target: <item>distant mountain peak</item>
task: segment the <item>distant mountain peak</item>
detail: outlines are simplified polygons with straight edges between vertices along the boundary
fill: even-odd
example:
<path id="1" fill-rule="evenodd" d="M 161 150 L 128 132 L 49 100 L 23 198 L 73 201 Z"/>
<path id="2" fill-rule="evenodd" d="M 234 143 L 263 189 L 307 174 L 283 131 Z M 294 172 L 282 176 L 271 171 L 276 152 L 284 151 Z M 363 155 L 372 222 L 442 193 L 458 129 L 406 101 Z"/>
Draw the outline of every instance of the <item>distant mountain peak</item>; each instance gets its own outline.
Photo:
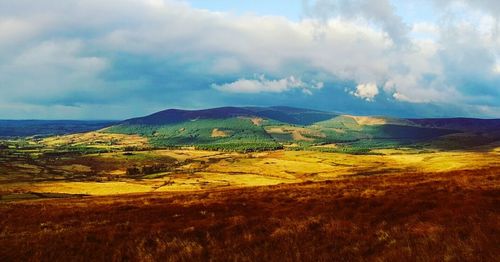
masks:
<path id="1" fill-rule="evenodd" d="M 170 109 L 163 110 L 143 117 L 134 118 L 123 121 L 124 124 L 162 125 L 177 123 L 195 119 L 220 119 L 236 117 L 259 117 L 283 122 L 292 124 L 307 125 L 317 122 L 327 120 L 337 115 L 333 113 L 307 109 L 305 109 L 283 106 L 261 107 L 229 107 L 220 107 L 208 109 L 194 110 Z"/>

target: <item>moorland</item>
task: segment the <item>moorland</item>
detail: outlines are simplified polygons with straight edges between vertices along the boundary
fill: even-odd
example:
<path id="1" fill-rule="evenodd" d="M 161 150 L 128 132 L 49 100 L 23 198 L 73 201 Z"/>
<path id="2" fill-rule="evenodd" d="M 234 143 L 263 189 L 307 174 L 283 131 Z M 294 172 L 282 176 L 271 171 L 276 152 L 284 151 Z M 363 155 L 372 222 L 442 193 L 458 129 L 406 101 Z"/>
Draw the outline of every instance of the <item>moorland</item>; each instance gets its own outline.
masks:
<path id="1" fill-rule="evenodd" d="M 26 260 L 39 261 L 154 261 L 158 260 L 177 261 L 209 260 L 214 261 L 362 261 L 367 260 L 390 261 L 493 261 L 500 256 L 500 140 L 500 120 L 458 118 L 448 119 L 406 119 L 342 115 L 328 112 L 282 107 L 264 108 L 220 108 L 194 111 L 167 110 L 143 117 L 117 122 L 90 123 L 69 129 L 59 128 L 40 133 L 25 126 L 21 135 L 17 129 L 5 129 L 0 145 L 0 257 L 2 261 Z"/>

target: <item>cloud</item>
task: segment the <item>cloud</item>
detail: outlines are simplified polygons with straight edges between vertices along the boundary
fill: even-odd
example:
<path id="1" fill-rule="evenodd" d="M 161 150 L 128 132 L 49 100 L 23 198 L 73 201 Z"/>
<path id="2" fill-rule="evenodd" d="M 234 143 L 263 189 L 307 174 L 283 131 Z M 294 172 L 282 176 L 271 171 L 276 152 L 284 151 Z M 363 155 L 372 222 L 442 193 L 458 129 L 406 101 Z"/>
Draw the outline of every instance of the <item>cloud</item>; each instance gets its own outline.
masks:
<path id="1" fill-rule="evenodd" d="M 401 112 L 396 103 L 445 105 L 449 108 L 464 108 L 476 114 L 490 114 L 500 106 L 500 69 L 500 35 L 495 31 L 498 26 L 497 1 L 435 0 L 438 23 L 429 21 L 412 24 L 405 22 L 388 0 L 328 0 L 304 1 L 305 18 L 299 21 L 291 21 L 279 16 L 240 15 L 196 9 L 185 2 L 165 0 L 134 0 L 38 1 L 0 1 L 0 104 L 32 105 L 48 107 L 71 106 L 91 118 L 100 112 L 91 108 L 123 108 L 130 104 L 138 104 L 151 109 L 178 105 L 187 107 L 259 102 L 263 96 L 272 97 L 269 102 L 278 101 L 283 104 L 302 102 L 312 105 L 323 98 L 313 92 L 323 83 L 329 83 L 322 91 L 339 100 L 352 97 L 341 90 L 345 83 L 361 83 L 361 87 L 351 86 L 352 94 L 374 103 L 354 102 L 343 106 L 355 109 L 364 106 L 386 108 L 385 99 L 374 99 L 380 95 L 391 100 L 394 114 Z M 296 100 L 291 89 L 313 95 Z M 371 83 L 377 83 L 377 94 L 370 96 Z M 8 116 L 10 111 L 2 107 L 0 115 Z M 261 72 L 268 77 L 247 78 Z M 247 96 L 230 96 L 237 93 L 251 93 Z M 317 38 L 317 30 L 321 30 L 322 38 Z M 308 82 L 300 79 L 314 79 L 318 82 Z"/>
<path id="2" fill-rule="evenodd" d="M 365 84 L 358 84 L 355 91 L 350 91 L 349 93 L 354 96 L 365 100 L 373 103 L 375 96 L 379 95 L 379 91 L 377 85 L 374 83 L 367 83 Z"/>
<path id="3" fill-rule="evenodd" d="M 396 91 L 393 95 L 393 96 L 396 100 L 403 101 L 411 102 L 412 100 L 406 96 L 397 92 Z"/>
<path id="4" fill-rule="evenodd" d="M 493 68 L 494 69 L 492 69 L 495 74 L 500 74 L 500 64 L 495 64 Z"/>
<path id="5" fill-rule="evenodd" d="M 107 59 L 102 57 L 92 56 L 82 54 L 84 46 L 82 42 L 77 40 L 55 40 L 38 43 L 29 48 L 23 50 L 11 59 L 0 64 L 0 72 L 2 88 L 0 90 L 0 101 L 8 99 L 16 102 L 28 101 L 32 103 L 42 103 L 66 100 L 71 94 L 79 93 L 82 95 L 85 93 L 99 95 L 105 95 L 104 84 L 99 78 L 99 75 L 109 67 L 109 63 Z"/>
<path id="6" fill-rule="evenodd" d="M 293 76 L 290 76 L 286 78 L 276 80 L 272 80 L 266 79 L 264 75 L 260 75 L 257 79 L 240 79 L 234 82 L 230 83 L 220 84 L 222 85 L 214 84 L 211 85 L 214 89 L 225 92 L 238 93 L 243 93 L 252 94 L 264 92 L 275 93 L 280 93 L 296 89 L 301 91 L 306 94 L 311 95 L 314 90 L 318 90 L 322 88 L 324 84 L 321 82 L 316 82 L 306 83 L 299 79 Z"/>
<path id="7" fill-rule="evenodd" d="M 472 8 L 495 16 L 500 16 L 500 6 L 497 0 L 433 0 L 435 4 L 439 7 L 444 8 L 455 7 L 459 6 L 464 7 L 468 9 Z"/>
<path id="8" fill-rule="evenodd" d="M 333 17 L 341 17 L 347 19 L 351 19 L 355 20 L 361 18 L 380 26 L 395 43 L 404 45 L 409 42 L 407 34 L 408 35 L 410 28 L 407 24 L 403 22 L 402 18 L 395 13 L 395 9 L 392 5 L 389 0 L 302 0 L 305 13 L 307 16 L 315 19 L 319 19 L 322 23 L 328 22 Z"/>

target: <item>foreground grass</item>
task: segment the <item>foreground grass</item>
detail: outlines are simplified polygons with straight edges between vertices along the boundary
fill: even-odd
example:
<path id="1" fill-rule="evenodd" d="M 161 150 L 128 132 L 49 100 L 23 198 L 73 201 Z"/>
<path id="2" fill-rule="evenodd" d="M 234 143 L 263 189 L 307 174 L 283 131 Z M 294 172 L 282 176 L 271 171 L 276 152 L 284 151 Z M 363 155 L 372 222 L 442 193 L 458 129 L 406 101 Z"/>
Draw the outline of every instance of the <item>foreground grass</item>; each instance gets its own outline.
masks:
<path id="1" fill-rule="evenodd" d="M 349 178 L 340 180 L 251 188 L 216 190 L 185 193 L 154 193 L 130 195 L 13 202 L 5 202 L 0 205 L 0 261 L 124 261 L 331 261 L 496 261 L 500 254 L 500 168 L 493 167 L 484 169 L 441 172 L 421 172 Z"/>

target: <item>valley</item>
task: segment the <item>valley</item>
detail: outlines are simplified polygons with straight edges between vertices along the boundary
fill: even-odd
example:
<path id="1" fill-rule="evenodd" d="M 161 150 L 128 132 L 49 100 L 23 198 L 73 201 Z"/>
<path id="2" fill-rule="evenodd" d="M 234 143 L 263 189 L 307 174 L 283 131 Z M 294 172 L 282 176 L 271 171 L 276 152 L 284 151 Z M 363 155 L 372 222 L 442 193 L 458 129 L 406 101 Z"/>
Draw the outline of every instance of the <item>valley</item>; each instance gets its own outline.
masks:
<path id="1" fill-rule="evenodd" d="M 34 139 L 10 140 L 5 143 L 6 147 L 0 151 L 0 200 L 35 197 L 40 194 L 95 195 L 106 195 L 149 192 L 207 190 L 221 188 L 230 188 L 338 180 L 354 177 L 426 172 L 445 172 L 472 169 L 495 168 L 500 167 L 500 146 L 492 144 L 467 151 L 454 150 L 450 151 L 422 149 L 413 147 L 375 148 L 364 154 L 357 153 L 351 154 L 327 151 L 332 145 L 315 146 L 312 150 L 299 150 L 293 147 L 278 150 L 250 152 L 197 150 L 192 147 L 173 149 L 157 149 L 150 147 L 146 139 L 136 135 L 127 135 L 92 132 L 91 133 Z"/>

